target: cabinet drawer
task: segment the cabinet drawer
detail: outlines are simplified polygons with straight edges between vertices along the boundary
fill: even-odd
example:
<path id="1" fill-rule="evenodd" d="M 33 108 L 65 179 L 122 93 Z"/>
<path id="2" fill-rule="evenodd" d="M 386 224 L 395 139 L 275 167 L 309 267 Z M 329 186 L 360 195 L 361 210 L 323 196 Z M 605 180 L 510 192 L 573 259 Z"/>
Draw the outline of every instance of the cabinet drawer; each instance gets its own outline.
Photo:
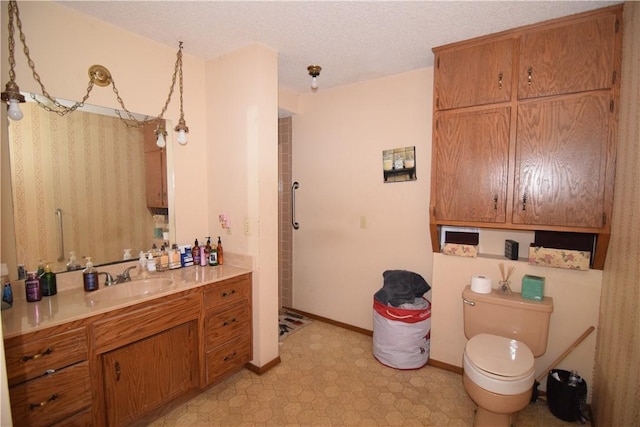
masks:
<path id="1" fill-rule="evenodd" d="M 91 427 L 95 424 L 93 422 L 91 408 L 88 409 L 64 419 L 61 421 L 52 425 L 51 427 Z"/>
<path id="2" fill-rule="evenodd" d="M 42 375 L 51 369 L 56 370 L 87 359 L 87 341 L 85 328 L 80 328 L 30 342 L 28 336 L 20 336 L 5 342 L 7 372 L 9 385 L 14 385 Z"/>
<path id="3" fill-rule="evenodd" d="M 208 385 L 225 377 L 228 374 L 240 369 L 251 360 L 252 355 L 250 335 L 236 339 L 232 342 L 206 353 L 206 379 Z"/>
<path id="4" fill-rule="evenodd" d="M 204 290 L 204 310 L 208 311 L 213 308 L 227 306 L 239 301 L 246 301 L 250 294 L 250 290 L 251 282 L 248 275 L 245 275 L 234 278 L 210 285 L 207 289 Z"/>
<path id="5" fill-rule="evenodd" d="M 91 392 L 88 362 L 85 361 L 60 370 L 48 375 L 29 381 L 10 388 L 10 394 L 13 420 L 21 425 L 34 426 L 49 425 L 90 406 L 92 397 Z"/>
<path id="6" fill-rule="evenodd" d="M 200 303 L 199 295 L 195 293 L 188 295 L 151 304 L 131 312 L 112 317 L 93 323 L 93 341 L 96 353 L 103 353 L 153 335 L 199 317 Z"/>
<path id="7" fill-rule="evenodd" d="M 250 319 L 248 306 L 245 304 L 240 304 L 222 312 L 213 312 L 207 315 L 205 319 L 205 349 L 211 349 L 237 336 L 241 335 L 250 330 Z"/>

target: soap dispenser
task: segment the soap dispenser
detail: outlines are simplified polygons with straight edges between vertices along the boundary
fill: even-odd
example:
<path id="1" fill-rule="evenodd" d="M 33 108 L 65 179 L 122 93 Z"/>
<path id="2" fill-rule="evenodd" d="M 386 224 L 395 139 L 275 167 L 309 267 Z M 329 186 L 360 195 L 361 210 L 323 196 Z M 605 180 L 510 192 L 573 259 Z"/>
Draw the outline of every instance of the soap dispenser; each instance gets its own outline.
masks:
<path id="1" fill-rule="evenodd" d="M 99 288 L 98 271 L 94 269 L 93 264 L 90 257 L 87 257 L 86 267 L 83 271 L 83 275 L 84 289 L 87 292 L 95 291 Z"/>
<path id="2" fill-rule="evenodd" d="M 66 265 L 67 270 L 70 271 L 77 270 L 81 269 L 81 265 L 78 262 L 76 258 L 75 252 L 71 251 L 70 254 L 69 261 Z"/>

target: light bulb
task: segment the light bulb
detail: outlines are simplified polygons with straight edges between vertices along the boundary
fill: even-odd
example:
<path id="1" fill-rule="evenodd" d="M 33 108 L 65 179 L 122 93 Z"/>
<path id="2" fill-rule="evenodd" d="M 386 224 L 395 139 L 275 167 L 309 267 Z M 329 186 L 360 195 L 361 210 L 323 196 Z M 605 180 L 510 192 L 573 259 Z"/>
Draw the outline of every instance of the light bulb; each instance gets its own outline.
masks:
<path id="1" fill-rule="evenodd" d="M 312 89 L 316 89 L 318 88 L 317 77 L 315 76 L 313 76 L 311 82 L 311 87 Z"/>
<path id="2" fill-rule="evenodd" d="M 9 99 L 8 117 L 14 121 L 18 121 L 22 119 L 23 118 L 23 114 L 19 106 L 19 104 L 18 100 L 14 99 Z"/>
<path id="3" fill-rule="evenodd" d="M 160 132 L 157 137 L 157 146 L 160 148 L 162 148 L 166 146 L 166 142 L 165 139 L 164 134 Z"/>
<path id="4" fill-rule="evenodd" d="M 188 141 L 187 140 L 187 136 L 185 130 L 182 129 L 178 131 L 178 133 L 177 142 L 181 145 L 186 145 Z"/>

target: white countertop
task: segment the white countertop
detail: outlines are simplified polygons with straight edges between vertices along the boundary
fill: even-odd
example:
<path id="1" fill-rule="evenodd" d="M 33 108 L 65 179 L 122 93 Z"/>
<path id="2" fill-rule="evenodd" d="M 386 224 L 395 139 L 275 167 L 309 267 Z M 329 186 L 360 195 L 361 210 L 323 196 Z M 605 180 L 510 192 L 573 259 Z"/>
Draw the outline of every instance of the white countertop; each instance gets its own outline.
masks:
<path id="1" fill-rule="evenodd" d="M 24 296 L 14 290 L 14 298 L 13 307 L 2 311 L 2 326 L 4 339 L 23 334 L 77 320 L 169 295 L 238 276 L 252 272 L 251 268 L 225 264 L 221 266 L 194 266 L 161 272 L 147 273 L 149 278 L 156 277 L 170 277 L 174 280 L 171 286 L 155 293 L 114 299 L 104 298 L 97 300 L 91 297 L 94 292 L 85 292 L 82 285 L 82 279 L 79 275 L 79 285 L 69 289 L 58 286 L 58 293 L 53 296 L 44 296 L 40 302 L 27 302 Z M 132 275 L 133 282 L 126 282 L 135 285 L 135 281 L 143 276 Z M 103 276 L 100 276 L 100 283 L 103 284 Z M 100 289 L 105 289 L 101 284 Z M 115 287 L 122 285 L 111 285 Z"/>

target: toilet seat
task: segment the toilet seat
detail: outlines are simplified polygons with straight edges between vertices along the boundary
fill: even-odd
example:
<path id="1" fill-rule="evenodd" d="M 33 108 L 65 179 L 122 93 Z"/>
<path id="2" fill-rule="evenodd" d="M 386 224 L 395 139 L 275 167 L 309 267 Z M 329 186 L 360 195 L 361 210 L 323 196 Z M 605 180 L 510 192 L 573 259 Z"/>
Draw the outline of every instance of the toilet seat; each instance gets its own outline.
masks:
<path id="1" fill-rule="evenodd" d="M 489 334 L 478 334 L 470 339 L 465 347 L 463 359 L 464 365 L 464 373 L 475 383 L 484 389 L 498 394 L 507 395 L 519 394 L 531 388 L 533 384 L 535 371 L 533 354 L 529 348 L 523 343 L 513 339 Z"/>

